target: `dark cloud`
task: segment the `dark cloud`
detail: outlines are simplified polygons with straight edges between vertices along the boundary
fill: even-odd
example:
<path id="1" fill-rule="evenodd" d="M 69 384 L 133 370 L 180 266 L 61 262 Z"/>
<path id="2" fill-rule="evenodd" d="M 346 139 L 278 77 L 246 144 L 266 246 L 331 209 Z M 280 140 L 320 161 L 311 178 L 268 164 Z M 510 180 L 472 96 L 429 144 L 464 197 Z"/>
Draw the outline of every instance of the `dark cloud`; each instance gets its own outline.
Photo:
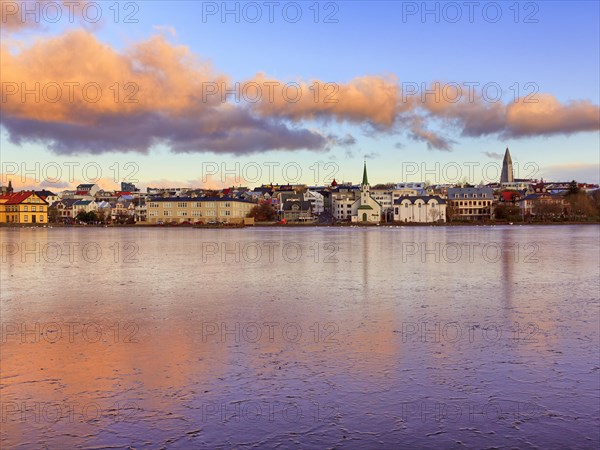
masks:
<path id="1" fill-rule="evenodd" d="M 489 152 L 486 151 L 482 152 L 482 153 L 490 158 L 498 160 L 502 160 L 503 158 L 503 154 L 494 152 Z"/>

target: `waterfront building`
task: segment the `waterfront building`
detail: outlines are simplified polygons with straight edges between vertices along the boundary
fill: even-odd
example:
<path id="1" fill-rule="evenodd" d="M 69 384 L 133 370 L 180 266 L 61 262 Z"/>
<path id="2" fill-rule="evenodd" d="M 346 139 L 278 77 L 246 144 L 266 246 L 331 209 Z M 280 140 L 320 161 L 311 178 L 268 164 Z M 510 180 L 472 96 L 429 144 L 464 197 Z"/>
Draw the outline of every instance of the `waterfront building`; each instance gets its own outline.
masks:
<path id="1" fill-rule="evenodd" d="M 195 198 L 189 197 L 163 197 L 148 199 L 146 203 L 147 215 L 147 220 L 150 224 L 174 222 L 201 222 L 205 223 L 212 222 L 239 223 L 243 223 L 245 218 L 255 204 L 255 203 L 244 200 L 225 197 L 199 197 Z"/>
<path id="2" fill-rule="evenodd" d="M 0 195 L 0 223 L 23 224 L 32 224 L 41 223 L 46 224 L 48 221 L 48 203 L 33 191 L 23 191 L 19 192 L 13 192 Z"/>
<path id="3" fill-rule="evenodd" d="M 395 200 L 394 205 L 394 221 L 399 222 L 429 223 L 438 222 L 446 222 L 446 209 L 447 205 L 445 200 L 438 196 L 406 196 Z"/>
<path id="4" fill-rule="evenodd" d="M 352 222 L 367 223 L 378 223 L 381 221 L 382 207 L 380 203 L 371 196 L 370 189 L 370 185 L 368 181 L 366 162 L 364 163 L 363 178 L 360 187 L 360 194 L 359 196 L 352 206 Z"/>
<path id="5" fill-rule="evenodd" d="M 283 204 L 282 213 L 282 218 L 286 220 L 286 222 L 308 222 L 314 220 L 312 207 L 312 203 L 310 201 L 298 200 L 288 200 Z"/>
<path id="6" fill-rule="evenodd" d="M 449 188 L 447 196 L 448 204 L 451 209 L 451 218 L 454 220 L 488 220 L 492 218 L 493 189 L 489 187 L 480 187 L 458 188 Z"/>

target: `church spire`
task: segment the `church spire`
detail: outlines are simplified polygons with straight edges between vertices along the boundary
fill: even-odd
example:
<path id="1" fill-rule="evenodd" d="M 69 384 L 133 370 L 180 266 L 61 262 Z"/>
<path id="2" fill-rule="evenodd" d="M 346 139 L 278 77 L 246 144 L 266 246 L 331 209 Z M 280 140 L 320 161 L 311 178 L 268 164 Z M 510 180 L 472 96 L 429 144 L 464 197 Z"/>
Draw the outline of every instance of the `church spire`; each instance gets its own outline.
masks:
<path id="1" fill-rule="evenodd" d="M 366 162 L 366 160 L 365 159 L 364 166 L 363 177 L 361 185 L 365 185 L 363 186 L 369 185 L 368 180 Z"/>
<path id="2" fill-rule="evenodd" d="M 510 183 L 514 182 L 513 167 L 512 159 L 510 153 L 509 149 L 507 146 L 505 153 L 503 161 L 501 176 L 500 183 Z"/>

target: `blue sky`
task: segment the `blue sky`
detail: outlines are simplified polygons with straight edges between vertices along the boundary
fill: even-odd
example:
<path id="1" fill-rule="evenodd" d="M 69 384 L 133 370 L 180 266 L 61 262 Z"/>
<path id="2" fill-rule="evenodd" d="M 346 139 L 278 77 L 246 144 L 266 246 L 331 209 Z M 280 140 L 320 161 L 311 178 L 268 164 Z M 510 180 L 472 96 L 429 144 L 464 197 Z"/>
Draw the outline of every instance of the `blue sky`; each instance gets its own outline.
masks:
<path id="1" fill-rule="evenodd" d="M 285 20 L 279 7 L 275 9 L 274 22 L 268 23 L 265 3 L 257 2 L 264 17 L 257 23 L 248 23 L 242 15 L 238 24 L 230 14 L 224 23 L 218 13 L 203 20 L 203 8 L 220 7 L 222 2 L 137 2 L 136 23 L 115 23 L 107 6 L 102 10 L 106 20 L 94 27 L 84 22 L 49 24 L 10 31 L 11 53 L 18 53 L 41 37 L 59 36 L 81 27 L 115 52 L 125 54 L 131 46 L 159 34 L 172 46 L 185 45 L 200 61 L 210 61 L 215 71 L 241 83 L 263 73 L 282 82 L 318 80 L 346 85 L 359 77 L 393 77 L 399 83 L 457 82 L 496 83 L 503 91 L 502 104 L 514 102 L 514 87 L 518 85 L 522 94 L 531 91 L 532 82 L 542 94 L 549 94 L 562 105 L 581 100 L 597 108 L 600 101 L 599 2 L 518 2 L 519 20 L 515 23 L 515 2 L 499 2 L 502 17 L 494 24 L 485 18 L 481 8 L 491 2 L 481 2 L 469 24 L 467 7 L 460 1 L 462 17 L 456 24 L 444 20 L 443 7 L 451 20 L 456 10 L 441 2 L 439 23 L 431 13 L 423 22 L 420 11 L 403 19 L 403 12 L 422 7 L 422 2 L 320 2 L 319 23 L 314 23 L 314 1 L 299 2 L 303 16 L 296 24 Z M 349 120 L 344 112 L 284 120 L 288 127 L 315 130 L 324 135 L 352 136 L 353 145 L 332 145 L 311 150 L 298 146 L 285 152 L 271 146 L 249 154 L 237 151 L 174 151 L 168 142 L 158 143 L 142 152 L 117 147 L 94 152 L 69 144 L 68 149 L 57 155 L 43 139 L 31 143 L 26 126 L 15 126 L 7 118 L 12 109 L 3 115 L 2 140 L 3 183 L 11 176 L 18 187 L 23 175 L 23 162 L 43 179 L 43 167 L 50 163 L 97 163 L 102 169 L 103 184 L 114 174 L 114 164 L 123 167 L 131 161 L 140 168 L 135 178 L 142 186 L 162 184 L 201 185 L 207 167 L 250 168 L 257 164 L 265 171 L 259 182 L 267 182 L 267 163 L 292 164 L 303 169 L 298 181 L 314 184 L 314 164 L 319 162 L 339 180 L 359 182 L 363 159 L 367 157 L 371 182 L 430 180 L 444 183 L 448 165 L 458 164 L 468 176 L 468 164 L 479 164 L 470 182 L 493 181 L 485 176 L 483 165 L 500 165 L 497 157 L 509 145 L 514 161 L 523 166 L 529 163 L 539 166 L 536 171 L 520 174 L 546 178 L 598 182 L 600 140 L 598 129 L 578 124 L 556 124 L 552 130 L 517 132 L 464 133 L 464 122 L 440 121 L 440 116 L 427 118 L 427 130 L 452 142 L 450 149 L 436 149 L 402 125 L 374 128 L 367 113 L 365 120 Z M 211 180 L 218 184 L 240 184 L 218 172 Z M 407 177 L 406 168 L 413 164 L 427 169 Z M 297 181 L 286 178 L 282 170 L 275 169 L 275 182 Z M 322 23 L 326 14 L 335 11 L 336 23 Z M 71 55 L 85 63 L 92 55 Z M 6 176 L 15 168 L 4 163 L 17 163 L 19 172 Z M 538 23 L 524 23 L 527 15 Z M 64 175 L 56 188 L 66 185 Z M 435 8 L 436 2 L 428 2 L 428 8 Z M 83 174 L 79 173 L 79 180 L 88 181 Z M 19 136 L 20 146 L 12 142 Z M 496 11 L 488 5 L 489 14 Z M 130 125 L 133 134 L 136 122 Z"/>

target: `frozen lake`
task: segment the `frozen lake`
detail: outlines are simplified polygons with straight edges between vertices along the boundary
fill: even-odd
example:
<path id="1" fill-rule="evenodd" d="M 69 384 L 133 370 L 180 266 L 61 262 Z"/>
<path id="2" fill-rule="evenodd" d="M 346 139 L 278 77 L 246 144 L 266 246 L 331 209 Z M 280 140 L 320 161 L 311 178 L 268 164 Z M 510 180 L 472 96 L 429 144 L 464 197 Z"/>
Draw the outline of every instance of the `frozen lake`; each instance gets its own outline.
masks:
<path id="1" fill-rule="evenodd" d="M 0 229 L 2 250 L 1 281 L 2 350 L 1 357 L 2 448 L 407 448 L 597 448 L 600 444 L 599 278 L 600 226 L 568 226 L 305 228 L 267 228 L 222 230 L 169 228 L 104 228 Z"/>

